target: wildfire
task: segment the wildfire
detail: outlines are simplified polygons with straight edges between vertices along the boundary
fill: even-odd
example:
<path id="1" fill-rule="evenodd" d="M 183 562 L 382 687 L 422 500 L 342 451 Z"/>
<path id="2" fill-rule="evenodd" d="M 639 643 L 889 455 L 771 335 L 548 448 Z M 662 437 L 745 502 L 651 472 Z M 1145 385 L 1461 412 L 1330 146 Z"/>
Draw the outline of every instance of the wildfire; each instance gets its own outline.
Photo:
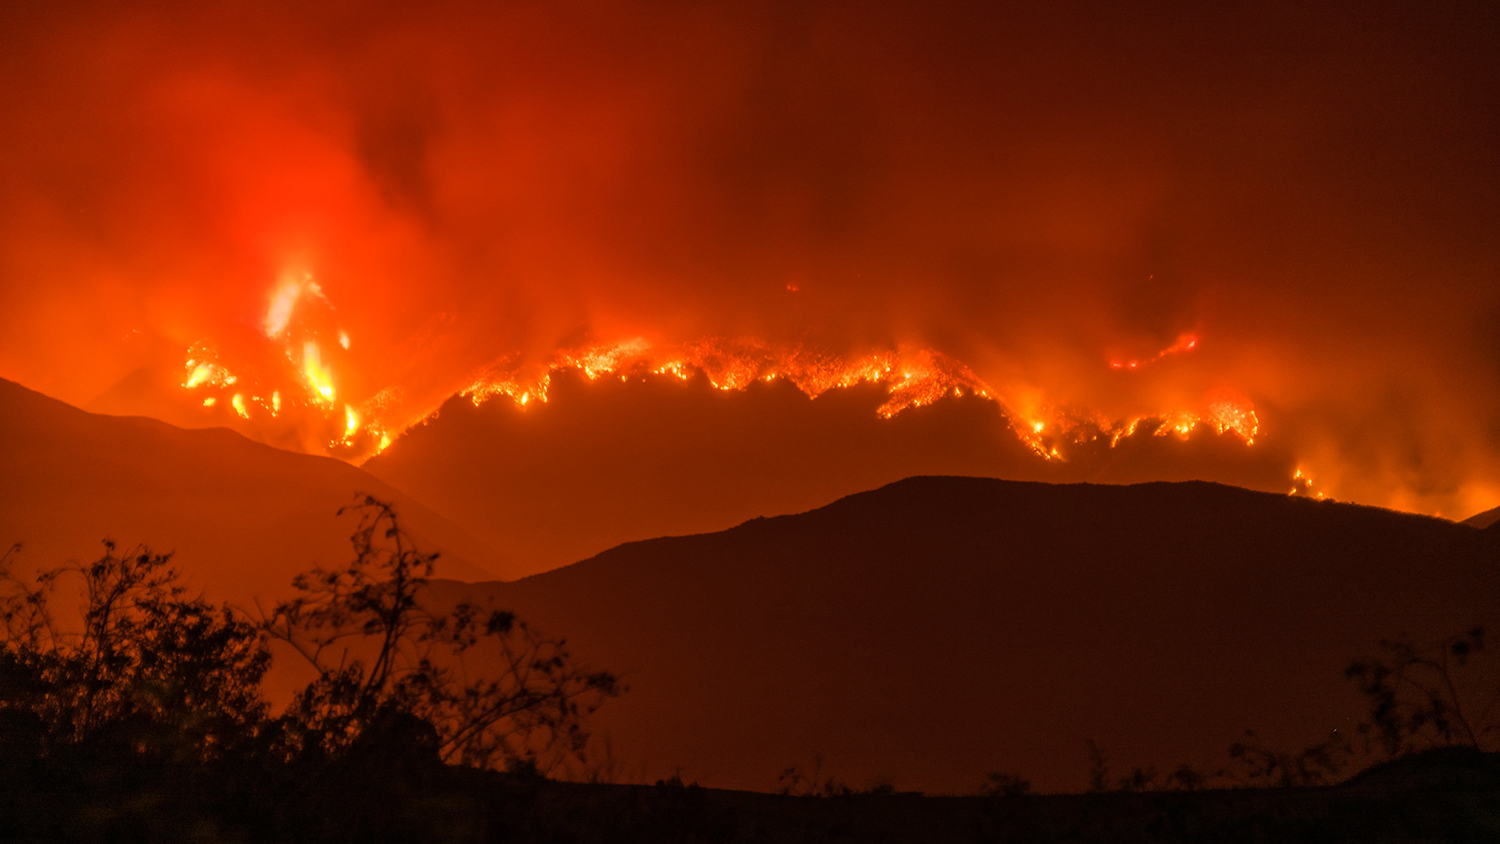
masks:
<path id="1" fill-rule="evenodd" d="M 1155 422 L 1154 435 L 1188 438 L 1199 425 L 1207 425 L 1220 434 L 1232 432 L 1251 445 L 1260 427 L 1252 403 L 1240 396 L 1222 392 L 1212 395 L 1202 412 L 1178 410 L 1112 422 L 1096 414 L 1073 413 L 1032 400 L 1024 407 L 1006 400 L 966 366 L 938 352 L 925 349 L 872 354 L 850 359 L 799 346 L 779 350 L 755 341 L 730 342 L 719 339 L 705 339 L 674 347 L 656 348 L 639 338 L 617 343 L 601 344 L 559 352 L 547 366 L 527 371 L 506 357 L 482 371 L 463 392 L 476 406 L 503 394 L 520 406 L 546 401 L 553 373 L 574 369 L 593 381 L 610 374 L 624 378 L 653 375 L 686 381 L 701 374 L 712 387 L 727 391 L 748 389 L 751 384 L 785 378 L 812 400 L 829 391 L 867 383 L 883 386 L 888 396 L 875 412 L 888 420 L 909 409 L 928 405 L 946 397 L 973 396 L 1000 404 L 1017 436 L 1044 460 L 1064 459 L 1063 446 L 1108 437 L 1111 446 L 1134 434 L 1142 422 Z M 1178 341 L 1182 351 L 1196 346 L 1196 337 Z"/>
<path id="2" fill-rule="evenodd" d="M 1311 476 L 1307 474 L 1305 470 L 1299 467 L 1295 471 L 1293 478 L 1293 486 L 1288 495 L 1296 497 L 1304 497 L 1320 499 L 1326 499 L 1326 493 L 1313 491 L 1314 481 Z"/>
<path id="3" fill-rule="evenodd" d="M 476 373 L 460 393 L 477 405 L 502 394 L 523 408 L 548 401 L 553 375 L 569 370 L 589 380 L 663 377 L 683 382 L 701 378 L 714 389 L 731 392 L 784 379 L 812 400 L 832 391 L 866 385 L 885 392 L 874 412 L 886 420 L 946 398 L 983 400 L 997 404 L 1022 442 L 1043 460 L 1065 460 L 1069 446 L 1104 439 L 1113 447 L 1145 426 L 1153 435 L 1188 438 L 1201 426 L 1237 436 L 1249 446 L 1259 433 L 1259 421 L 1250 400 L 1223 390 L 1209 395 L 1198 407 L 1175 408 L 1119 419 L 1051 402 L 1035 387 L 997 390 L 961 362 L 931 349 L 905 348 L 846 356 L 802 345 L 776 346 L 762 342 L 709 337 L 678 345 L 657 346 L 640 337 L 561 350 L 545 363 L 525 363 L 516 355 L 505 356 Z M 286 274 L 271 293 L 262 328 L 272 354 L 273 372 L 241 372 L 247 380 L 232 374 L 206 345 L 198 344 L 188 351 L 184 389 L 218 393 L 204 397 L 203 407 L 216 414 L 223 399 L 236 417 L 261 426 L 276 418 L 279 431 L 296 430 L 303 444 L 349 458 L 385 450 L 404 429 L 421 421 L 422 408 L 403 407 L 400 390 L 392 387 L 361 403 L 341 397 L 336 381 L 352 344 L 350 334 L 334 322 L 332 306 L 310 273 Z M 1199 338 L 1186 334 L 1147 361 L 1112 362 L 1115 369 L 1132 369 L 1197 348 Z M 230 396 L 228 386 L 246 384 Z"/>
<path id="4" fill-rule="evenodd" d="M 185 366 L 188 374 L 183 384 L 184 388 L 191 389 L 201 386 L 224 387 L 234 384 L 238 379 L 224 367 L 216 363 L 202 359 L 208 354 L 207 349 L 200 345 L 191 350 Z"/>
<path id="5" fill-rule="evenodd" d="M 1249 401 L 1239 396 L 1221 392 L 1209 405 L 1208 422 L 1221 434 L 1227 431 L 1232 431 L 1244 439 L 1247 444 L 1253 444 L 1255 437 L 1259 431 L 1259 421 L 1254 409 Z"/>
<path id="6" fill-rule="evenodd" d="M 216 415 L 225 404 L 235 417 L 255 423 L 255 430 L 268 433 L 284 443 L 290 436 L 311 450 L 317 450 L 320 436 L 322 447 L 346 455 L 369 450 L 376 438 L 388 446 L 391 437 L 370 418 L 370 409 L 347 402 L 339 412 L 337 372 L 351 343 L 351 335 L 334 321 L 333 307 L 319 284 L 306 272 L 285 274 L 271 292 L 261 328 L 267 344 L 260 356 L 260 366 L 249 366 L 237 375 L 218 362 L 217 353 L 205 343 L 194 344 L 188 351 L 183 387 L 190 391 L 215 393 L 204 397 L 201 406 Z M 294 408 L 302 410 L 287 417 L 283 412 Z M 239 385 L 231 396 L 227 387 Z"/>
<path id="7" fill-rule="evenodd" d="M 1162 350 L 1155 355 L 1143 361 L 1134 359 L 1126 361 L 1118 360 L 1111 360 L 1110 367 L 1117 370 L 1136 370 L 1172 355 L 1193 351 L 1197 347 L 1199 340 L 1194 334 L 1181 334 L 1174 344 Z"/>
<path id="8" fill-rule="evenodd" d="M 320 403 L 332 403 L 335 397 L 335 392 L 331 372 L 323 365 L 318 345 L 312 341 L 306 341 L 303 347 L 303 371 L 307 382 L 313 393 L 313 401 Z"/>

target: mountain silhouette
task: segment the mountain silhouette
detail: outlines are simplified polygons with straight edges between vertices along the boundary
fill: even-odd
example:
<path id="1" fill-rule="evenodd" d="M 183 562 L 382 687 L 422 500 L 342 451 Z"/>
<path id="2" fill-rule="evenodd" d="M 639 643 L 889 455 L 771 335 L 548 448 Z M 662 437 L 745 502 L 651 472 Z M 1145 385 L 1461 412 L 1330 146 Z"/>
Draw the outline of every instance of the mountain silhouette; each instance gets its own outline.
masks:
<path id="1" fill-rule="evenodd" d="M 1463 523 L 1479 528 L 1488 528 L 1500 522 L 1500 507 L 1496 507 L 1479 513 L 1463 520 Z"/>
<path id="2" fill-rule="evenodd" d="M 23 544 L 16 564 L 23 570 L 58 567 L 69 560 L 90 561 L 101 554 L 100 541 L 109 536 L 125 549 L 142 542 L 159 551 L 176 551 L 175 561 L 194 581 L 215 595 L 240 601 L 284 594 L 293 576 L 316 565 L 337 566 L 348 561 L 353 521 L 335 519 L 334 513 L 362 492 L 395 502 L 415 535 L 427 546 L 443 549 L 442 571 L 452 578 L 479 579 L 506 574 L 505 562 L 485 545 L 402 492 L 352 466 L 333 459 L 291 453 L 253 442 L 225 429 L 184 430 L 149 418 L 94 415 L 0 378 L 0 545 Z"/>
<path id="3" fill-rule="evenodd" d="M 1249 728 L 1267 744 L 1294 751 L 1354 725 L 1366 710 L 1341 675 L 1348 662 L 1391 636 L 1426 638 L 1499 621 L 1500 535 L 1435 518 L 1196 482 L 1133 485 L 1047 484 L 958 477 L 915 477 L 798 515 L 752 520 L 725 532 L 628 543 L 571 566 L 510 583 L 434 585 L 445 601 L 485 594 L 545 630 L 563 633 L 588 660 L 623 673 L 632 691 L 600 713 L 626 771 L 649 780 L 673 774 L 725 788 L 769 789 L 787 766 L 815 767 L 860 787 L 881 779 L 927 791 L 972 791 L 989 770 L 1020 772 L 1042 789 L 1080 789 L 1087 783 L 1086 739 L 1097 741 L 1116 766 L 1224 763 L 1226 746 Z"/>

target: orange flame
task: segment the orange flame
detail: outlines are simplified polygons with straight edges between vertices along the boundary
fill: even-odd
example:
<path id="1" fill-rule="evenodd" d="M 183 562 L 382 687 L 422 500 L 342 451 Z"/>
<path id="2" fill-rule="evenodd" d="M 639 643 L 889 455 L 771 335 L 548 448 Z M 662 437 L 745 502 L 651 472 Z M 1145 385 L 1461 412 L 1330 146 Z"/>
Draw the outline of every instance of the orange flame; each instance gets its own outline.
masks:
<path id="1" fill-rule="evenodd" d="M 238 379 L 224 367 L 218 364 L 209 362 L 201 362 L 196 358 L 189 358 L 186 367 L 189 373 L 182 386 L 188 389 L 192 389 L 202 385 L 221 387 L 234 384 Z"/>
<path id="2" fill-rule="evenodd" d="M 1000 404 L 1017 436 L 1044 460 L 1065 459 L 1061 446 L 1107 436 L 1112 446 L 1134 433 L 1142 422 L 1156 421 L 1155 435 L 1187 438 L 1202 423 L 1221 433 L 1233 432 L 1250 445 L 1258 431 L 1258 420 L 1249 399 L 1223 392 L 1212 395 L 1204 412 L 1177 410 L 1113 422 L 1095 414 L 1073 414 L 1032 401 L 1025 412 L 1002 398 L 968 367 L 938 352 L 926 349 L 879 353 L 848 359 L 799 346 L 778 350 L 757 342 L 730 342 L 712 338 L 658 350 L 640 338 L 559 352 L 550 364 L 529 374 L 506 357 L 481 372 L 462 393 L 477 405 L 499 395 L 507 395 L 520 406 L 547 401 L 552 373 L 574 369 L 593 381 L 606 375 L 653 375 L 688 380 L 700 372 L 712 387 L 723 390 L 744 390 L 756 382 L 785 378 L 811 399 L 831 390 L 869 383 L 885 386 L 888 397 L 875 411 L 882 418 L 892 418 L 909 409 L 928 405 L 946 397 L 972 396 Z M 1178 341 L 1182 351 L 1196 346 L 1196 337 Z"/>
<path id="3" fill-rule="evenodd" d="M 1134 359 L 1126 361 L 1114 360 L 1110 361 L 1110 368 L 1118 370 L 1135 370 L 1151 364 L 1171 355 L 1193 351 L 1197 347 L 1199 340 L 1195 335 L 1186 333 L 1179 336 L 1175 343 L 1150 358 L 1143 361 Z"/>
<path id="4" fill-rule="evenodd" d="M 477 405 L 504 394 L 522 408 L 548 401 L 552 374 L 572 370 L 593 381 L 605 377 L 666 377 L 685 382 L 701 376 L 715 390 L 738 391 L 784 378 L 809 398 L 863 384 L 882 387 L 886 395 L 875 411 L 884 420 L 946 398 L 969 397 L 998 404 L 1014 434 L 1043 460 L 1066 460 L 1068 446 L 1106 438 L 1112 447 L 1147 423 L 1154 435 L 1189 438 L 1201 424 L 1222 434 L 1232 432 L 1249 446 L 1259 432 L 1259 420 L 1249 399 L 1223 391 L 1210 394 L 1201 406 L 1174 408 L 1118 420 L 1052 404 L 1033 386 L 999 392 L 961 362 L 931 349 L 901 348 L 848 357 L 796 344 L 777 348 L 763 342 L 709 337 L 675 346 L 656 347 L 642 337 L 561 350 L 545 365 L 521 365 L 515 355 L 503 357 L 474 375 L 461 393 Z M 400 389 L 391 388 L 360 404 L 339 402 L 333 361 L 325 357 L 322 339 L 350 349 L 350 334 L 327 321 L 332 306 L 309 273 L 285 277 L 272 292 L 264 323 L 264 335 L 281 347 L 281 358 L 296 367 L 282 378 L 299 380 L 307 398 L 283 398 L 282 388 L 269 389 L 270 401 L 248 394 L 225 395 L 239 418 L 251 419 L 251 402 L 277 417 L 289 406 L 313 410 L 324 449 L 348 457 L 386 449 L 406 428 L 422 420 L 401 409 Z M 201 343 L 190 351 L 184 388 L 222 388 L 238 381 Z M 1186 334 L 1144 364 L 1196 349 L 1199 338 Z M 320 316 L 298 317 L 298 308 L 312 300 L 327 306 Z M 1115 368 L 1137 368 L 1143 363 L 1133 361 Z M 203 406 L 213 408 L 217 399 L 210 397 Z"/>
<path id="5" fill-rule="evenodd" d="M 313 400 L 318 403 L 331 403 L 336 396 L 331 373 L 322 363 L 318 345 L 312 341 L 305 341 L 303 349 L 304 375 L 313 395 Z"/>

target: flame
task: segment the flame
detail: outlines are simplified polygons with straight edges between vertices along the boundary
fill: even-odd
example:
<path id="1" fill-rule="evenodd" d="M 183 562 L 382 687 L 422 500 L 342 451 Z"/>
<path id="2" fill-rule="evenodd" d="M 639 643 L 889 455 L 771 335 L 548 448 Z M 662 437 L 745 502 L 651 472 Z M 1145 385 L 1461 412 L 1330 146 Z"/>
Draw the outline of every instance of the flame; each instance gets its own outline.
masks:
<path id="1" fill-rule="evenodd" d="M 344 351 L 351 347 L 351 335 L 333 320 L 333 306 L 310 272 L 285 273 L 269 293 L 269 303 L 261 325 L 264 342 L 257 356 L 253 350 L 244 371 L 234 374 L 218 361 L 218 354 L 202 341 L 188 348 L 184 389 L 218 392 L 201 402 L 208 410 L 227 402 L 239 419 L 255 422 L 251 435 L 283 445 L 295 444 L 310 452 L 324 451 L 354 458 L 357 451 L 368 451 L 383 429 L 366 409 L 344 404 L 345 414 L 338 411 L 337 373 L 347 358 L 331 345 L 334 339 Z M 231 396 L 228 386 L 244 384 Z M 296 409 L 289 417 L 283 411 Z M 384 403 L 372 411 L 386 409 Z M 258 415 L 256 406 L 267 412 Z"/>
<path id="2" fill-rule="evenodd" d="M 313 401 L 319 403 L 331 403 L 336 396 L 331 373 L 322 363 L 318 345 L 313 341 L 305 341 L 303 348 L 303 369 L 306 380 L 313 392 Z"/>
<path id="3" fill-rule="evenodd" d="M 1221 391 L 1210 403 L 1208 421 L 1220 434 L 1231 430 L 1245 440 L 1247 444 L 1253 444 L 1259 429 L 1259 421 L 1253 406 L 1249 400 L 1237 395 Z"/>
<path id="4" fill-rule="evenodd" d="M 503 394 L 521 408 L 547 402 L 554 373 L 574 371 L 588 379 L 662 377 L 685 382 L 701 377 L 714 389 L 730 392 L 784 379 L 812 400 L 831 391 L 870 384 L 886 394 L 874 412 L 886 420 L 946 398 L 982 400 L 998 404 L 1015 435 L 1043 461 L 1066 460 L 1070 446 L 1105 439 L 1113 447 L 1146 424 L 1153 435 L 1189 438 L 1201 425 L 1253 444 L 1260 425 L 1251 401 L 1228 391 L 1213 392 L 1198 406 L 1169 408 L 1120 419 L 1055 403 L 1034 386 L 1016 385 L 998 391 L 960 361 L 931 349 L 903 347 L 848 357 L 800 344 L 777 346 L 758 341 L 707 337 L 677 345 L 658 346 L 640 337 L 559 350 L 545 364 L 522 364 L 518 355 L 504 356 L 474 374 L 460 393 L 477 405 Z M 335 366 L 343 366 L 352 339 L 347 331 L 331 323 L 332 306 L 311 274 L 285 275 L 271 293 L 263 331 L 274 350 L 275 373 L 250 373 L 250 392 L 225 396 L 239 418 L 250 420 L 252 402 L 278 418 L 288 407 L 301 409 L 283 424 L 299 431 L 304 446 L 352 459 L 385 449 L 405 430 L 436 411 L 406 406 L 397 387 L 387 388 L 365 402 L 338 402 Z M 185 389 L 224 388 L 239 381 L 204 344 L 189 349 Z M 1121 362 L 1116 368 L 1134 368 L 1196 349 L 1199 339 L 1186 333 L 1172 345 L 1146 361 Z M 290 384 L 300 384 L 302 398 L 282 393 Z M 300 309 L 315 302 L 327 306 L 304 314 Z M 216 397 L 210 397 L 203 406 L 214 408 Z"/>
<path id="5" fill-rule="evenodd" d="M 461 393 L 477 406 L 501 394 L 510 397 L 519 407 L 546 401 L 553 373 L 574 369 L 593 381 L 608 375 L 654 375 L 686 381 L 701 373 L 711 386 L 726 391 L 747 389 L 753 383 L 785 378 L 812 400 L 831 390 L 869 383 L 884 386 L 888 396 L 875 412 L 887 419 L 946 397 L 970 396 L 999 403 L 1017 436 L 1043 460 L 1065 460 L 1064 446 L 1107 437 L 1112 447 L 1135 433 L 1143 422 L 1155 422 L 1154 435 L 1187 438 L 1202 424 L 1221 434 L 1230 432 L 1252 445 L 1260 426 L 1253 405 L 1244 397 L 1224 391 L 1211 394 L 1202 411 L 1176 410 L 1113 421 L 1096 414 L 1070 412 L 1036 399 L 1008 402 L 964 364 L 930 349 L 903 350 L 846 358 L 799 346 L 777 349 L 758 342 L 707 338 L 675 347 L 655 348 L 642 338 L 560 351 L 547 366 L 529 372 L 507 356 L 481 372 Z M 1196 348 L 1197 338 L 1185 336 L 1169 353 Z"/>
<path id="6" fill-rule="evenodd" d="M 1156 362 L 1168 356 L 1193 351 L 1197 347 L 1199 340 L 1196 335 L 1189 333 L 1184 333 L 1170 346 L 1144 361 L 1131 359 L 1127 361 L 1113 360 L 1109 364 L 1112 369 L 1132 371 Z"/>
<path id="7" fill-rule="evenodd" d="M 192 389 L 202 385 L 221 387 L 234 384 L 238 379 L 224 367 L 215 363 L 207 362 L 200 362 L 195 358 L 189 358 L 186 365 L 189 374 L 182 385 L 186 388 Z"/>
<path id="8" fill-rule="evenodd" d="M 1303 468 L 1299 467 L 1295 471 L 1293 477 L 1293 486 L 1288 495 L 1296 497 L 1306 497 L 1320 499 L 1326 499 L 1327 495 L 1322 492 L 1313 492 L 1314 480 Z"/>

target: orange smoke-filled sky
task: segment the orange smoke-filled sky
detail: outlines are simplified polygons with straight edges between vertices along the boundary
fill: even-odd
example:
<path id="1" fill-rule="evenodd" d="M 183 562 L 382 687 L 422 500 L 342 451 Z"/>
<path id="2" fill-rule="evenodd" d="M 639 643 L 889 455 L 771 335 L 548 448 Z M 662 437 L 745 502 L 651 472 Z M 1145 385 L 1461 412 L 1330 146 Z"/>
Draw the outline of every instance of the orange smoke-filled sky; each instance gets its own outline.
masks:
<path id="1" fill-rule="evenodd" d="M 901 347 L 933 347 L 1002 389 L 1119 418 L 1228 390 L 1254 403 L 1267 440 L 1341 498 L 1463 517 L 1500 501 L 1500 16 L 1492 3 L 1048 4 L 1008 9 L 997 3 L 184 3 L 10 4 L 0 27 L 0 375 L 83 406 L 142 365 L 181 365 L 189 346 L 208 342 L 227 360 L 255 355 L 278 278 L 312 274 L 351 343 L 339 390 L 362 399 L 394 387 L 411 407 L 434 407 L 501 355 L 544 361 L 558 349 L 634 337 L 672 344 L 709 336 L 816 345 L 849 355 Z M 1110 362 L 1152 361 L 1133 372 Z"/>

